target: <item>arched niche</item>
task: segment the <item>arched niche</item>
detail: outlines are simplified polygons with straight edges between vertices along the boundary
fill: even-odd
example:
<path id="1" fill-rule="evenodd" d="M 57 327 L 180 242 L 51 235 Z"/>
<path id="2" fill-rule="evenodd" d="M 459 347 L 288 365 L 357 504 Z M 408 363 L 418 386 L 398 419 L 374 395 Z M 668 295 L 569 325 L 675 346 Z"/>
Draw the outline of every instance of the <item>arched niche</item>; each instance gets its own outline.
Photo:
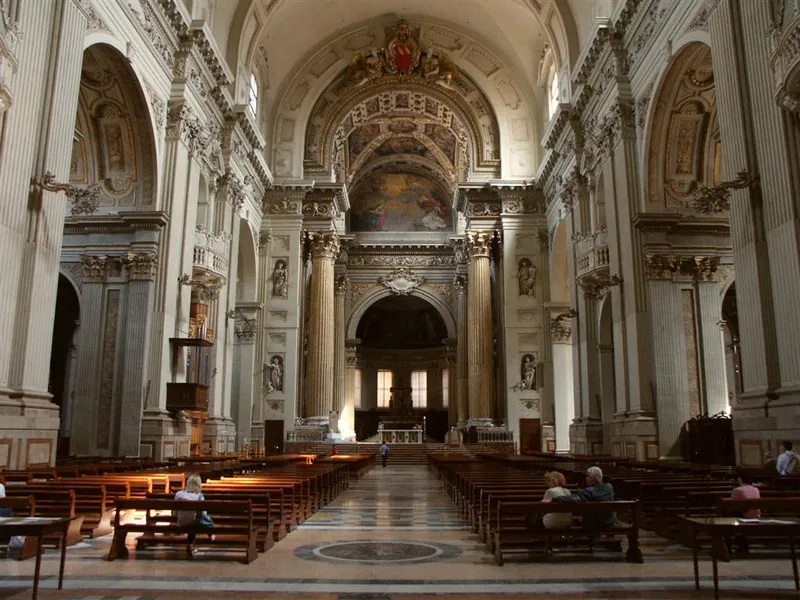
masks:
<path id="1" fill-rule="evenodd" d="M 688 43 L 677 52 L 662 76 L 651 106 L 651 117 L 646 141 L 645 188 L 645 210 L 652 211 L 676 210 L 680 212 L 694 213 L 693 198 L 698 185 L 713 186 L 720 181 L 721 154 L 722 150 L 716 108 L 716 94 L 711 49 L 708 45 L 696 41 Z"/>
<path id="2" fill-rule="evenodd" d="M 255 302 L 257 299 L 257 288 L 258 284 L 257 271 L 257 257 L 255 243 L 249 226 L 246 220 L 240 218 L 239 225 L 240 229 L 238 251 L 238 266 L 236 298 L 238 302 Z"/>
<path id="3" fill-rule="evenodd" d="M 361 341 L 360 348 L 379 350 L 416 350 L 443 347 L 444 341 L 448 336 L 446 325 L 440 313 L 432 304 L 418 296 L 408 295 L 391 295 L 375 301 L 366 309 L 360 320 L 356 329 L 356 337 Z"/>
<path id="4" fill-rule="evenodd" d="M 551 243 L 550 264 L 550 279 L 551 301 L 555 302 L 570 303 L 569 282 L 569 265 L 566 221 L 561 221 L 557 226 Z"/>
<path id="5" fill-rule="evenodd" d="M 77 186 L 97 186 L 100 192 L 100 206 L 97 215 L 124 210 L 156 210 L 157 161 L 151 116 L 140 84 L 128 61 L 116 48 L 103 42 L 88 47 L 84 52 L 70 168 L 70 183 Z"/>
<path id="6" fill-rule="evenodd" d="M 394 294 L 389 288 L 376 287 L 363 294 L 352 308 L 347 325 L 347 339 L 356 339 L 358 326 L 366 311 L 376 302 Z M 452 309 L 438 294 L 421 287 L 413 290 L 412 295 L 424 300 L 434 307 L 442 318 L 447 330 L 447 337 L 456 339 L 456 324 Z"/>

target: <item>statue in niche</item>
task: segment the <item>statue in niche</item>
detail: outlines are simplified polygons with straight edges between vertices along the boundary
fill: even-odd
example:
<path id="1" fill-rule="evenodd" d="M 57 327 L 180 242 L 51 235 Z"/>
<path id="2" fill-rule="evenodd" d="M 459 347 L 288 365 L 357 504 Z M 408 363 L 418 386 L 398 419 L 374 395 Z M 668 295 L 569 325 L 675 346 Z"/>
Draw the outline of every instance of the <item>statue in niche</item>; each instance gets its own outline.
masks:
<path id="1" fill-rule="evenodd" d="M 519 386 L 519 390 L 536 390 L 536 381 L 537 369 L 535 359 L 532 354 L 525 354 L 522 359 L 521 366 L 521 380 Z"/>
<path id="2" fill-rule="evenodd" d="M 337 410 L 334 409 L 329 412 L 329 431 L 332 433 L 339 433 L 339 414 Z"/>
<path id="3" fill-rule="evenodd" d="M 283 359 L 279 356 L 273 356 L 269 363 L 264 366 L 269 372 L 267 380 L 267 392 L 270 393 L 278 391 L 283 391 Z"/>
<path id="4" fill-rule="evenodd" d="M 526 296 L 535 297 L 535 288 L 536 268 L 528 258 L 521 258 L 518 264 L 518 278 L 519 296 Z"/>
<path id="5" fill-rule="evenodd" d="M 288 273 L 286 261 L 281 259 L 281 260 L 276 261 L 272 274 L 272 297 L 288 297 Z"/>

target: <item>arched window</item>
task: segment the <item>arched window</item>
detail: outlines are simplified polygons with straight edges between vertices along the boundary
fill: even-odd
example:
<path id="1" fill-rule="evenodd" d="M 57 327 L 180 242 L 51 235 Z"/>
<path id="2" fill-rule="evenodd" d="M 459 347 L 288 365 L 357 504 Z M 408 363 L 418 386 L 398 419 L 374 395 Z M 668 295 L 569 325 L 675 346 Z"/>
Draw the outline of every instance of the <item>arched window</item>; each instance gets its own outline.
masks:
<path id="1" fill-rule="evenodd" d="M 559 86 L 558 75 L 555 64 L 551 66 L 551 67 L 548 79 L 548 85 L 547 89 L 548 93 L 548 120 L 552 118 L 558 107 L 559 103 Z"/>
<path id="2" fill-rule="evenodd" d="M 249 85 L 248 96 L 248 106 L 254 117 L 258 116 L 258 99 L 259 89 L 257 80 L 254 74 L 251 73 Z"/>

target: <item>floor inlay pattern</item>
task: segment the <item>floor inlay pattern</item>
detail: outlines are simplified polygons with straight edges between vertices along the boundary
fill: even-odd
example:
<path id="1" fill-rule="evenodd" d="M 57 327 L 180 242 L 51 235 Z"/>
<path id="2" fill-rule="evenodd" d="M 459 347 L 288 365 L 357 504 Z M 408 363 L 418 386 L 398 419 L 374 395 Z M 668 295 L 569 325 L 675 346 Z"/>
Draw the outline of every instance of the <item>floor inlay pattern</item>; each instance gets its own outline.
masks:
<path id="1" fill-rule="evenodd" d="M 461 549 L 455 546 L 437 543 L 427 542 L 388 540 L 377 541 L 371 540 L 349 540 L 343 541 L 301 546 L 294 550 L 296 556 L 309 560 L 319 560 L 336 563 L 341 562 L 365 565 L 394 563 L 401 564 L 428 562 L 456 557 L 462 553 Z"/>

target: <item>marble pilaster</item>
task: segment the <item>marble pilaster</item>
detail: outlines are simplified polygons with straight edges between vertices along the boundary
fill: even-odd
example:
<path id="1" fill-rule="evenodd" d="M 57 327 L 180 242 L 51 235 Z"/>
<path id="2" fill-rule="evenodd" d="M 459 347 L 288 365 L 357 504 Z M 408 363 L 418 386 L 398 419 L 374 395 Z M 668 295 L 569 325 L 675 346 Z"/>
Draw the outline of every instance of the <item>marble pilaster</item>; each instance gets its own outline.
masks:
<path id="1" fill-rule="evenodd" d="M 141 422 L 147 379 L 146 358 L 149 354 L 150 317 L 152 313 L 153 282 L 157 264 L 157 255 L 153 253 L 143 253 L 127 252 L 122 259 L 128 281 L 126 294 L 125 331 L 122 353 L 124 363 L 119 412 L 119 423 L 116 453 L 121 456 L 139 456 Z"/>
<path id="2" fill-rule="evenodd" d="M 468 327 L 469 419 L 473 423 L 492 421 L 494 417 L 493 346 L 492 327 L 492 300 L 490 266 L 494 233 L 490 231 L 467 232 L 466 239 L 466 247 L 469 258 L 468 277 L 469 281 L 467 307 Z"/>
<path id="3" fill-rule="evenodd" d="M 334 389 L 335 333 L 335 289 L 333 263 L 339 251 L 339 238 L 334 232 L 309 232 L 307 237 L 310 248 L 312 267 L 310 293 L 307 360 L 306 365 L 306 418 L 321 424 L 327 423 L 332 404 Z"/>
<path id="4" fill-rule="evenodd" d="M 463 275 L 456 275 L 453 285 L 456 299 L 457 331 L 457 350 L 455 370 L 456 374 L 456 382 L 454 400 L 456 407 L 456 419 L 459 424 L 465 424 L 469 416 L 469 409 L 468 384 L 469 380 L 468 365 L 468 344 L 467 340 L 468 332 L 467 301 L 467 277 Z"/>
<path id="5" fill-rule="evenodd" d="M 335 287 L 334 292 L 335 302 L 334 365 L 334 377 L 335 381 L 332 407 L 341 415 L 345 398 L 345 382 L 346 376 L 345 371 L 346 363 L 345 359 L 346 321 L 345 305 L 349 286 L 349 278 L 345 275 L 337 275 L 335 279 Z"/>
<path id="6" fill-rule="evenodd" d="M 103 297 L 107 257 L 86 255 L 80 258 L 84 273 L 81 314 L 87 316 L 81 323 L 76 362 L 76 374 L 71 443 L 70 451 L 77 455 L 91 455 L 95 453 L 95 426 L 100 382 L 98 376 L 101 353 L 102 322 Z M 87 318 L 93 314 L 95 318 Z"/>

